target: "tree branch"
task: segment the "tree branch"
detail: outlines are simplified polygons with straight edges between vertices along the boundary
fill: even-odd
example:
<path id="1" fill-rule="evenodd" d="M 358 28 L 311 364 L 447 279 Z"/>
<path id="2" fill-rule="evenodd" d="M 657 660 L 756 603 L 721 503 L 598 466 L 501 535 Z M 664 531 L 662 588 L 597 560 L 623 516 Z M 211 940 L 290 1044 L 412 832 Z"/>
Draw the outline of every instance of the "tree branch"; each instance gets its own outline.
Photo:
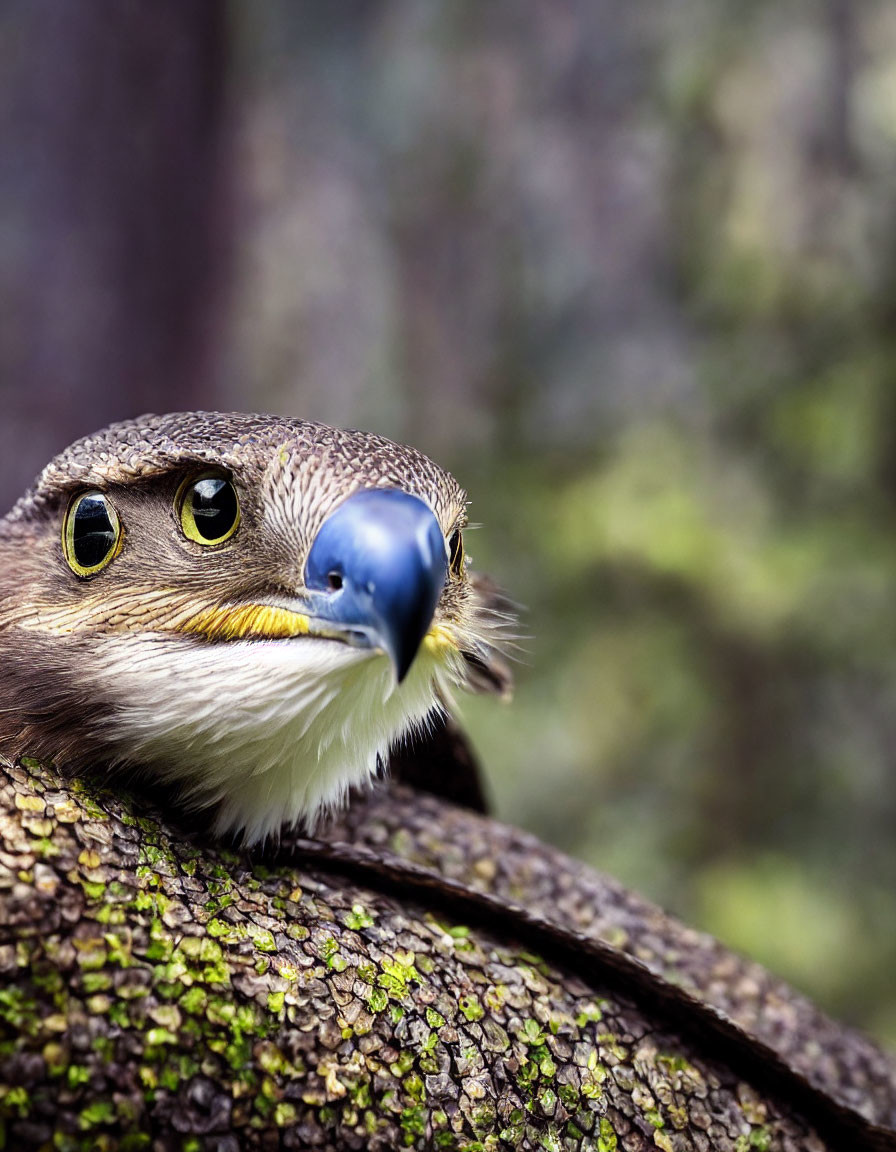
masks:
<path id="1" fill-rule="evenodd" d="M 0 768 L 0 1112 L 9 1148 L 306 1148 L 609 1149 L 893 1148 L 896 1069 L 871 1043 L 830 1022 L 769 976 L 530 838 L 437 799 L 397 789 L 355 805 L 324 842 L 297 841 L 262 861 L 204 843 L 119 793 L 93 789 L 31 764 Z"/>

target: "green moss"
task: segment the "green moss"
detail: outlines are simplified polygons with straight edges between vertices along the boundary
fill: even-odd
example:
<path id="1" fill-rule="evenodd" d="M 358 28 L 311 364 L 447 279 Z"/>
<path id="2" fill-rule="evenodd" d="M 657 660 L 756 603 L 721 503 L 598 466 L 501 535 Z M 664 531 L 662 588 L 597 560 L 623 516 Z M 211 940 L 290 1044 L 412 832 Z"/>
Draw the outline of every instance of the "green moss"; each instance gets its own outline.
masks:
<path id="1" fill-rule="evenodd" d="M 110 1124 L 116 1120 L 116 1114 L 114 1104 L 108 1099 L 101 1098 L 91 1102 L 78 1114 L 78 1125 L 84 1131 L 100 1125 Z"/>
<path id="2" fill-rule="evenodd" d="M 269 930 L 260 928 L 254 925 L 250 924 L 246 926 L 247 934 L 252 941 L 257 950 L 268 953 L 277 952 L 277 947 L 273 934 Z"/>
<path id="3" fill-rule="evenodd" d="M 28 1116 L 31 1108 L 31 1102 L 26 1088 L 22 1086 L 15 1086 L 6 1089 L 1 1098 L 4 1111 L 10 1116 L 13 1112 L 22 1120 Z"/>
<path id="4" fill-rule="evenodd" d="M 144 840 L 140 846 L 138 861 L 140 865 L 150 866 L 156 868 L 159 864 L 168 862 L 168 857 L 157 844 Z M 157 832 L 158 828 L 151 825 L 149 829 L 144 829 L 144 831 Z"/>
<path id="5" fill-rule="evenodd" d="M 87 996 L 100 992 L 106 991 L 112 988 L 113 982 L 111 974 L 107 971 L 102 970 L 100 971 L 87 971 L 83 974 L 81 983 L 83 991 Z"/>
<path id="6" fill-rule="evenodd" d="M 425 1087 L 422 1078 L 416 1073 L 412 1072 L 403 1079 L 403 1087 L 405 1091 L 410 1098 L 418 1103 L 423 1103 Z"/>
<path id="7" fill-rule="evenodd" d="M 145 1089 L 151 1092 L 158 1087 L 158 1074 L 156 1070 L 149 1065 L 143 1064 L 138 1069 L 138 1079 Z"/>
<path id="8" fill-rule="evenodd" d="M 656 1063 L 669 1072 L 677 1072 L 690 1070 L 692 1066 L 685 1058 L 677 1054 L 659 1054 L 656 1058 Z"/>
<path id="9" fill-rule="evenodd" d="M 326 962 L 339 951 L 339 944 L 333 937 L 329 937 L 323 941 L 320 947 L 319 952 L 320 959 Z"/>
<path id="10" fill-rule="evenodd" d="M 206 927 L 206 931 L 211 938 L 218 939 L 224 939 L 230 941 L 235 941 L 240 939 L 244 934 L 241 929 L 224 920 L 214 917 L 207 922 Z"/>
<path id="11" fill-rule="evenodd" d="M 471 1022 L 481 1020 L 485 1014 L 485 1010 L 473 994 L 468 994 L 461 997 L 458 1002 L 459 1009 L 466 1019 Z"/>
<path id="12" fill-rule="evenodd" d="M 182 1082 L 180 1072 L 176 1065 L 167 1063 L 158 1069 L 158 1080 L 159 1086 L 171 1092 L 177 1091 Z"/>
<path id="13" fill-rule="evenodd" d="M 379 988 L 372 988 L 365 998 L 370 1011 L 377 1013 L 384 1011 L 388 1004 L 388 994 L 383 990 Z"/>
<path id="14" fill-rule="evenodd" d="M 103 972 L 107 964 L 108 955 L 105 946 L 98 940 L 90 941 L 76 941 L 75 945 L 77 964 L 83 973 L 97 972 L 109 979 L 108 974 Z"/>
<path id="15" fill-rule="evenodd" d="M 87 898 L 92 901 L 96 902 L 104 900 L 106 892 L 106 886 L 104 882 L 100 881 L 92 881 L 84 880 L 79 878 L 79 882 Z"/>
<path id="16" fill-rule="evenodd" d="M 36 988 L 55 999 L 58 993 L 66 990 L 61 973 L 57 968 L 47 967 L 36 967 L 31 950 L 18 958 L 20 966 L 29 968 L 31 973 L 31 981 Z"/>
<path id="17" fill-rule="evenodd" d="M 486 1136 L 486 1141 L 495 1140 L 493 1131 L 497 1115 L 493 1102 L 486 1100 L 476 1105 L 471 1111 L 470 1120 L 475 1131 Z"/>
<path id="18" fill-rule="evenodd" d="M 292 1127 L 296 1121 L 297 1114 L 295 1105 L 289 1102 L 281 1101 L 275 1107 L 273 1113 L 273 1118 L 275 1125 L 279 1128 Z"/>
<path id="19" fill-rule="evenodd" d="M 149 1133 L 145 1132 L 132 1130 L 124 1134 L 121 1138 L 119 1147 L 121 1152 L 139 1152 L 150 1147 L 152 1138 Z"/>
<path id="20" fill-rule="evenodd" d="M 524 1089 L 530 1089 L 537 1079 L 538 1075 L 538 1067 L 536 1063 L 532 1061 L 526 1060 L 526 1062 L 522 1063 L 517 1073 L 517 1080 L 520 1087 Z"/>
<path id="21" fill-rule="evenodd" d="M 223 959 L 218 963 L 207 963 L 199 972 L 194 974 L 194 979 L 197 979 L 206 984 L 226 986 L 230 984 L 230 969 Z"/>
<path id="22" fill-rule="evenodd" d="M 358 965 L 357 970 L 358 977 L 366 983 L 372 985 L 376 982 L 377 968 L 373 963 L 363 962 Z"/>
<path id="23" fill-rule="evenodd" d="M 374 925 L 374 917 L 360 904 L 357 903 L 352 906 L 351 912 L 343 915 L 343 922 L 350 930 L 357 931 Z"/>
<path id="24" fill-rule="evenodd" d="M 410 1137 L 409 1143 L 413 1143 L 414 1139 L 425 1134 L 426 1128 L 427 1111 L 425 1107 L 416 1104 L 403 1109 L 400 1114 L 399 1123 L 406 1138 Z"/>
<path id="25" fill-rule="evenodd" d="M 390 1072 L 399 1080 L 406 1075 L 413 1066 L 415 1057 L 413 1052 L 409 1051 L 405 1051 L 399 1054 L 398 1058 L 389 1065 Z"/>
<path id="26" fill-rule="evenodd" d="M 590 1069 L 583 1072 L 580 1092 L 585 1099 L 592 1100 L 596 1100 L 601 1098 L 603 1094 L 602 1081 L 603 1077 L 597 1075 Z"/>
<path id="27" fill-rule="evenodd" d="M 283 1074 L 290 1067 L 281 1049 L 274 1043 L 269 1041 L 258 1043 L 254 1052 L 258 1063 L 262 1070 L 269 1075 Z"/>
<path id="28" fill-rule="evenodd" d="M 100 908 L 93 910 L 92 917 L 97 923 L 107 926 L 117 926 L 125 923 L 126 917 L 124 908 L 108 902 L 108 890 L 106 891 L 107 902 L 103 904 Z"/>
<path id="29" fill-rule="evenodd" d="M 174 1044 L 178 1043 L 178 1035 L 167 1028 L 159 1026 L 148 1029 L 146 1033 L 146 1043 L 153 1047 L 165 1044 Z"/>
<path id="30" fill-rule="evenodd" d="M 382 971 L 377 975 L 376 982 L 391 995 L 400 998 L 407 994 L 407 987 L 410 982 L 422 983 L 421 978 L 414 965 L 412 954 L 396 953 L 394 958 L 384 958 L 382 962 Z"/>
<path id="31" fill-rule="evenodd" d="M 207 1017 L 210 1023 L 217 1025 L 225 1025 L 229 1026 L 233 1025 L 236 1019 L 236 1005 L 231 1001 L 221 998 L 215 998 L 210 1001 L 207 1011 Z"/>
<path id="32" fill-rule="evenodd" d="M 208 994 L 204 989 L 194 985 L 184 992 L 179 1001 L 176 1001 L 182 1009 L 194 1016 L 205 1015 L 205 1011 L 208 1001 Z"/>
<path id="33" fill-rule="evenodd" d="M 159 998 L 164 1000 L 173 1001 L 177 999 L 181 992 L 181 986 L 177 981 L 169 982 L 160 982 L 155 985 L 154 991 Z"/>
<path id="34" fill-rule="evenodd" d="M 545 1037 L 540 1025 L 538 1021 L 533 1018 L 527 1018 L 523 1022 L 521 1027 L 515 1030 L 515 1034 L 524 1044 L 531 1045 L 540 1045 L 544 1043 Z"/>
<path id="35" fill-rule="evenodd" d="M 505 985 L 501 984 L 496 984 L 489 987 L 486 991 L 484 997 L 485 1003 L 492 1013 L 496 1014 L 502 1011 L 507 999 L 508 991 Z"/>
<path id="36" fill-rule="evenodd" d="M 68 1067 L 69 1055 L 65 1046 L 57 1041 L 51 1041 L 44 1045 L 41 1053 L 46 1065 L 48 1073 L 51 1077 L 62 1076 Z"/>
<path id="37" fill-rule="evenodd" d="M 578 1013 L 575 1019 L 575 1023 L 580 1029 L 586 1027 L 587 1023 L 598 1022 L 602 1019 L 602 1012 L 600 1007 L 595 1004 L 588 1006 Z"/>
<path id="38" fill-rule="evenodd" d="M 570 1084 L 560 1084 L 557 1088 L 558 1095 L 563 1105 L 567 1111 L 572 1112 L 578 1108 L 580 1101 L 580 1093 L 574 1085 Z"/>
<path id="39" fill-rule="evenodd" d="M 666 1103 L 665 1107 L 669 1121 L 673 1127 L 679 1130 L 686 1130 L 689 1121 L 687 1109 L 683 1104 Z"/>
<path id="40" fill-rule="evenodd" d="M 364 1080 L 351 1081 L 347 1086 L 350 1098 L 355 1106 L 360 1109 L 365 1109 L 369 1107 L 372 1101 L 371 1091 L 369 1082 Z"/>
<path id="41" fill-rule="evenodd" d="M 518 1147 L 523 1141 L 525 1131 L 524 1118 L 523 1112 L 516 1108 L 511 1114 L 509 1125 L 502 1129 L 499 1134 L 501 1140 L 512 1147 Z"/>
<path id="42" fill-rule="evenodd" d="M 104 994 L 98 994 L 87 997 L 86 1006 L 89 1013 L 93 1016 L 105 1015 L 109 1011 L 111 1004 L 110 998 Z"/>
<path id="43" fill-rule="evenodd" d="M 23 1032 L 30 1036 L 34 1036 L 39 1029 L 41 1012 L 38 1003 L 21 988 L 17 986 L 6 988 L 0 988 L 0 1020 L 9 1025 L 11 1029 L 17 1032 Z"/>
<path id="44" fill-rule="evenodd" d="M 616 1152 L 617 1146 L 617 1137 L 615 1132 L 609 1119 L 601 1116 L 599 1128 L 599 1135 L 597 1143 L 597 1152 Z"/>
<path id="45" fill-rule="evenodd" d="M 89 818 L 105 822 L 109 820 L 109 815 L 91 796 L 88 792 L 85 791 L 79 796 L 81 809 Z M 77 791 L 73 787 L 71 791 Z"/>

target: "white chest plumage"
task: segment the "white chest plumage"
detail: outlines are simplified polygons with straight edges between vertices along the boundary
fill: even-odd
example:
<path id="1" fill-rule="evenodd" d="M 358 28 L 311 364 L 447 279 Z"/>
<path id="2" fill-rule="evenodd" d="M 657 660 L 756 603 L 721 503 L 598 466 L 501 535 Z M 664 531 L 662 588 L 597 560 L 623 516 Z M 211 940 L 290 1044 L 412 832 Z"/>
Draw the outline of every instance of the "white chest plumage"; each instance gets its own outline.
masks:
<path id="1" fill-rule="evenodd" d="M 444 656 L 436 646 L 424 645 L 406 679 L 399 686 L 385 653 L 318 638 L 202 644 L 186 643 L 179 637 L 148 634 L 114 638 L 89 673 L 114 709 L 116 738 L 124 762 L 151 766 L 161 778 L 176 781 L 189 805 L 215 807 L 215 832 L 241 831 L 249 844 L 276 834 L 282 825 L 298 824 L 312 829 L 321 814 L 343 803 L 349 788 L 369 782 L 391 744 L 424 722 L 447 696 L 452 677 Z"/>

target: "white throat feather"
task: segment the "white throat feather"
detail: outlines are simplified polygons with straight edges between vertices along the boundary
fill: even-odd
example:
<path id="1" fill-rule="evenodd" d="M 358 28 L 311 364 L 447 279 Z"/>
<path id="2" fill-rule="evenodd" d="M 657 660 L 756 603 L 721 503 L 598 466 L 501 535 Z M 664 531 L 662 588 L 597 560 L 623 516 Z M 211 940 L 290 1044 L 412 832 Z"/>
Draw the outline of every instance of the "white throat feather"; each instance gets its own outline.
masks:
<path id="1" fill-rule="evenodd" d="M 453 680 L 450 654 L 443 646 L 423 644 L 404 682 L 397 686 L 391 664 L 384 653 L 318 638 L 197 643 L 183 638 L 152 633 L 110 638 L 89 673 L 113 709 L 112 729 L 121 764 L 149 765 L 160 778 L 180 784 L 187 804 L 197 809 L 215 806 L 215 833 L 239 832 L 249 844 L 276 835 L 284 824 L 313 830 L 321 815 L 343 804 L 349 789 L 370 782 L 392 743 L 421 724 L 447 700 Z"/>

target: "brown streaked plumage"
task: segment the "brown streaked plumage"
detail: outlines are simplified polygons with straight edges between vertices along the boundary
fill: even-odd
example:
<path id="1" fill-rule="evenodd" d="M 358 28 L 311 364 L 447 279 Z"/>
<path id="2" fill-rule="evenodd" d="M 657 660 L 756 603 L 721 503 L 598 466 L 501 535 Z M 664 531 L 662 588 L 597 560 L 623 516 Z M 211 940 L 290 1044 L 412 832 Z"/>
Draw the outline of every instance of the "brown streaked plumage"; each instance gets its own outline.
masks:
<path id="1" fill-rule="evenodd" d="M 436 519 L 446 552 L 465 523 L 466 496 L 455 480 L 421 453 L 372 434 L 275 417 L 212 413 L 185 413 L 128 420 L 79 441 L 53 460 L 0 524 L 0 752 L 56 759 L 78 769 L 105 767 L 146 772 L 177 784 L 192 805 L 215 807 L 220 830 L 242 830 L 250 840 L 275 832 L 281 822 L 312 823 L 318 811 L 339 803 L 349 786 L 367 781 L 390 744 L 422 726 L 444 705 L 452 687 L 506 691 L 510 680 L 498 650 L 509 619 L 504 604 L 487 583 L 473 579 L 462 562 L 448 573 L 420 651 L 400 686 L 375 640 L 314 615 L 325 594 L 307 587 L 306 561 L 322 527 L 347 498 L 365 489 L 396 489 L 419 499 Z M 101 570 L 84 578 L 71 569 L 61 540 L 70 502 L 89 492 L 101 493 L 117 514 L 123 531 L 118 554 Z M 177 498 L 186 481 L 209 472 L 232 483 L 238 497 L 240 522 L 232 537 L 213 547 L 188 538 L 178 518 Z"/>

